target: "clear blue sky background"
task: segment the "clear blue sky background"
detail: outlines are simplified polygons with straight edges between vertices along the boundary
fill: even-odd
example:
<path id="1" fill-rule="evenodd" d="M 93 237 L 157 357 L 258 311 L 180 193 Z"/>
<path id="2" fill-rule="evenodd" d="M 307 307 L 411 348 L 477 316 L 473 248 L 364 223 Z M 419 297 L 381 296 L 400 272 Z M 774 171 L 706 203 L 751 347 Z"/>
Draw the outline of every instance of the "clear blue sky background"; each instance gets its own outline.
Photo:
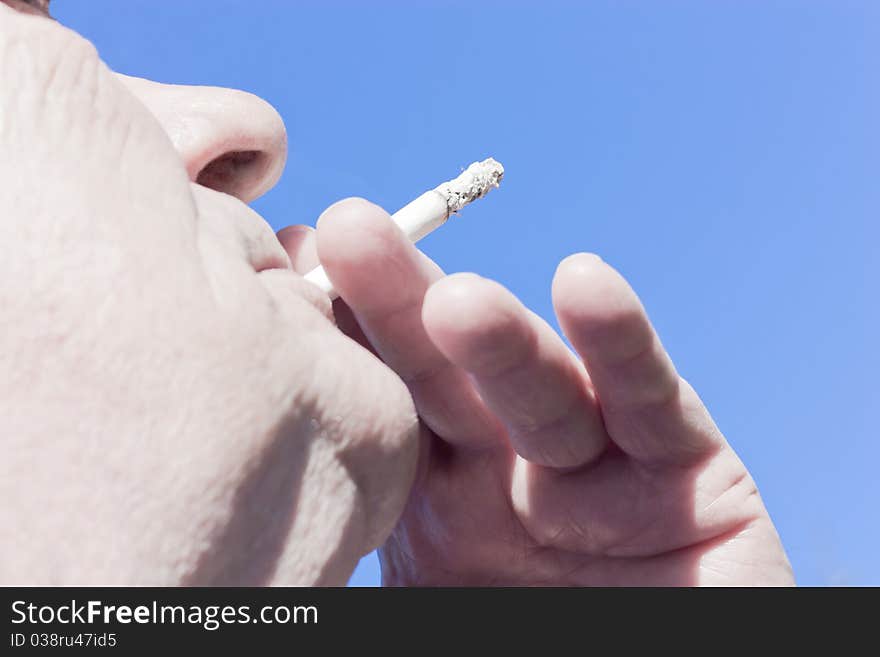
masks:
<path id="1" fill-rule="evenodd" d="M 802 584 L 880 584 L 880 444 L 877 430 L 880 315 L 880 5 L 875 0 L 576 2 L 298 2 L 291 0 L 53 0 L 57 17 L 92 40 L 113 69 L 162 81 L 239 87 L 272 101 L 287 122 L 292 147 L 288 168 L 278 187 L 254 205 L 277 229 L 289 223 L 313 223 L 323 208 L 343 196 L 362 195 L 393 210 L 474 160 L 493 155 L 508 169 L 503 187 L 420 244 L 449 271 L 475 271 L 503 282 L 539 313 L 552 320 L 548 288 L 557 262 L 568 253 L 593 250 L 622 271 L 640 294 L 678 367 L 703 396 L 719 425 L 754 474 Z M 378 584 L 378 563 L 372 554 L 359 565 L 351 584 Z"/>

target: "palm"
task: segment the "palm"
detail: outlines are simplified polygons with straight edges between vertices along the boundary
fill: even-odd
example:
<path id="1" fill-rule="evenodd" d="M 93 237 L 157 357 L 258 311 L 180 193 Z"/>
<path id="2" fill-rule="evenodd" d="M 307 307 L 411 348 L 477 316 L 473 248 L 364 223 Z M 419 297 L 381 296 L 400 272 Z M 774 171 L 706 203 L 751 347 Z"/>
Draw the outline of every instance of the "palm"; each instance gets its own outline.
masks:
<path id="1" fill-rule="evenodd" d="M 576 352 L 570 351 L 556 333 L 500 285 L 473 275 L 446 276 L 411 244 L 379 208 L 358 200 L 333 206 L 319 222 L 316 247 L 321 260 L 344 301 L 335 305 L 339 327 L 374 352 L 408 384 L 424 429 L 421 468 L 404 514 L 381 553 L 384 580 L 390 584 L 475 584 L 652 585 L 791 583 L 791 573 L 779 540 L 748 473 L 715 426 L 695 392 L 677 374 L 633 291 L 617 273 L 592 255 L 573 256 L 561 264 L 551 290 L 558 320 Z M 293 240 L 287 251 L 302 251 L 302 240 Z"/>
<path id="2" fill-rule="evenodd" d="M 788 574 L 776 534 L 741 463 L 729 449 L 704 464 L 681 470 L 651 472 L 617 450 L 609 451 L 587 471 L 570 475 L 550 475 L 551 479 L 571 476 L 572 496 L 564 502 L 579 508 L 570 516 L 561 507 L 550 522 L 536 510 L 524 509 L 512 502 L 529 498 L 528 482 L 514 475 L 516 456 L 511 449 L 476 453 L 445 448 L 445 442 L 432 434 L 430 454 L 403 517 L 381 553 L 383 571 L 387 583 L 436 584 L 566 585 L 575 586 L 741 584 L 786 581 Z M 701 518 L 698 489 L 717 491 L 715 511 L 726 514 L 710 531 L 706 531 L 706 517 Z"/>

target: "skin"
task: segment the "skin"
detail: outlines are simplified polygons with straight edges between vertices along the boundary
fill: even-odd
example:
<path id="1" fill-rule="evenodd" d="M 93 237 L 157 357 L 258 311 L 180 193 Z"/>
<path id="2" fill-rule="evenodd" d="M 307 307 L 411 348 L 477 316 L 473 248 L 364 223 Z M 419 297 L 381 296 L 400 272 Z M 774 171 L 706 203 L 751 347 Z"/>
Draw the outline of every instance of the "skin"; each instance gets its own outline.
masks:
<path id="1" fill-rule="evenodd" d="M 284 162 L 284 126 L 269 105 L 238 91 L 170 86 L 110 74 L 86 41 L 56 24 L 0 6 L 1 160 L 0 230 L 11 251 L 0 263 L 1 287 L 0 378 L 0 500 L 0 524 L 18 529 L 0 564 L 0 580 L 11 583 L 344 583 L 359 556 L 379 545 L 385 584 L 697 585 L 792 584 L 791 568 L 754 483 L 691 387 L 678 376 L 635 294 L 619 274 L 593 254 L 575 254 L 559 264 L 551 292 L 557 317 L 575 351 L 501 285 L 473 274 L 446 275 L 403 236 L 384 210 L 361 199 L 347 199 L 324 211 L 316 230 L 296 225 L 274 234 L 245 204 L 274 184 Z M 343 299 L 332 305 L 300 276 L 320 260 Z"/>
<path id="2" fill-rule="evenodd" d="M 328 299 L 291 269 L 289 258 L 266 222 L 244 205 L 276 181 L 287 153 L 284 126 L 274 109 L 255 97 L 232 90 L 167 86 L 111 74 L 88 41 L 52 21 L 0 5 L 0 181 L 0 242 L 9 246 L 0 262 L 0 500 L 0 526 L 5 527 L 0 582 L 12 584 L 345 584 L 360 556 L 384 542 L 405 504 L 417 461 L 417 418 L 406 388 L 386 365 L 335 328 Z M 227 154 L 251 151 L 258 155 L 241 161 Z"/>

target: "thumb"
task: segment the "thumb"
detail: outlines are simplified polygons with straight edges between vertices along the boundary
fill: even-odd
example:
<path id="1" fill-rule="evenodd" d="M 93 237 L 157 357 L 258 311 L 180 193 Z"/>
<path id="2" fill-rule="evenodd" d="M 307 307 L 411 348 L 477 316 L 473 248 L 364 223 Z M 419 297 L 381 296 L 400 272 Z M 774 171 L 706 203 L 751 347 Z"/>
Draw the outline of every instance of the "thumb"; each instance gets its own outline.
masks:
<path id="1" fill-rule="evenodd" d="M 295 271 L 303 276 L 319 264 L 316 245 L 316 231 L 311 227 L 304 225 L 293 225 L 280 230 L 277 234 L 277 238 L 286 252 Z M 363 347 L 376 355 L 375 349 L 366 336 L 351 309 L 342 299 L 338 298 L 333 303 L 333 316 L 339 329 Z"/>
<path id="2" fill-rule="evenodd" d="M 319 265 L 316 245 L 315 230 L 309 226 L 300 224 L 286 227 L 277 232 L 277 238 L 289 257 L 293 270 L 302 275 Z"/>

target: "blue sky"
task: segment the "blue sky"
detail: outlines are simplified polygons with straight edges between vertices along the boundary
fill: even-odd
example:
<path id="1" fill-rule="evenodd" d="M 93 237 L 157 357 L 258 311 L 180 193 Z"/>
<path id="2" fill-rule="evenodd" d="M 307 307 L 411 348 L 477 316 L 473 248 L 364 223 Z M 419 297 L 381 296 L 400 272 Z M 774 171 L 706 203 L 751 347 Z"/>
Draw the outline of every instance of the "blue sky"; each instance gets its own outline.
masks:
<path id="1" fill-rule="evenodd" d="M 595 251 L 621 271 L 638 291 L 683 376 L 694 385 L 757 481 L 802 585 L 880 584 L 878 393 L 880 310 L 880 2 L 779 0 L 565 2 L 323 2 L 219 0 L 53 0 L 55 16 L 93 41 L 111 68 L 166 82 L 231 86 L 257 93 L 275 105 L 287 123 L 292 150 L 281 184 L 254 205 L 277 229 L 290 223 L 313 223 L 323 208 L 343 196 L 365 196 L 392 211 L 473 161 L 492 155 L 507 167 L 503 187 L 419 244 L 448 271 L 475 271 L 498 280 L 553 322 L 548 287 L 558 260 L 575 251 Z M 378 563 L 373 554 L 360 563 L 351 584 L 378 584 Z"/>

